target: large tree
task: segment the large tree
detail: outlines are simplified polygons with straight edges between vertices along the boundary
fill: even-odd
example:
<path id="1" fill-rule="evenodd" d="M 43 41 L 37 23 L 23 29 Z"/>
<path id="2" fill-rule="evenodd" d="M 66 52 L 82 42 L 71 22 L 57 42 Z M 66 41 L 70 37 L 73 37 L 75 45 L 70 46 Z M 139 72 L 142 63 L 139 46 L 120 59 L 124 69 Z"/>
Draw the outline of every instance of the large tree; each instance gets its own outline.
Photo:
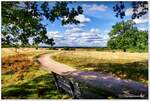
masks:
<path id="1" fill-rule="evenodd" d="M 134 49 L 143 50 L 147 50 L 148 46 L 148 32 L 146 31 L 139 31 L 135 26 L 134 28 L 134 23 L 130 20 L 131 21 L 122 22 L 115 24 L 112 28 L 112 29 L 109 34 L 110 39 L 109 39 L 108 43 L 108 47 L 114 49 L 124 49 L 122 50 L 126 51 L 126 49 Z"/>
<path id="2" fill-rule="evenodd" d="M 28 45 L 30 44 L 29 39 L 32 39 L 33 43 L 34 44 L 38 45 L 40 43 L 50 44 L 54 42 L 51 42 L 55 40 L 48 38 L 47 34 L 46 25 L 45 26 L 42 22 L 42 20 L 46 18 L 48 20 L 53 23 L 53 22 L 57 20 L 61 20 L 62 25 L 67 24 L 76 24 L 80 23 L 79 21 L 75 19 L 75 15 L 76 16 L 83 13 L 82 7 L 78 6 L 77 8 L 70 8 L 68 7 L 68 3 L 73 3 L 71 2 L 55 2 L 55 5 L 52 6 L 48 3 L 50 2 L 37 2 L 33 1 L 29 2 L 22 1 L 22 2 L 3 1 L 1 7 L 2 5 L 2 47 L 8 45 L 6 46 L 10 45 L 14 46 L 15 45 Z"/>
<path id="3" fill-rule="evenodd" d="M 129 48 L 137 48 L 139 50 L 147 50 L 148 46 L 148 32 L 146 31 L 139 31 L 137 28 L 133 27 L 134 25 L 133 19 L 138 19 L 144 15 L 146 15 L 148 12 L 148 1 L 135 1 L 131 2 L 132 15 L 131 16 L 132 19 L 129 21 L 125 22 L 123 21 L 113 26 L 113 28 L 109 34 L 110 38 L 108 42 L 108 47 L 115 49 L 123 49 L 125 51 Z M 122 2 L 117 2 L 116 5 L 113 6 L 113 11 L 115 12 L 115 16 L 120 18 L 122 19 L 126 16 L 125 11 L 125 2 L 120 1 Z"/>

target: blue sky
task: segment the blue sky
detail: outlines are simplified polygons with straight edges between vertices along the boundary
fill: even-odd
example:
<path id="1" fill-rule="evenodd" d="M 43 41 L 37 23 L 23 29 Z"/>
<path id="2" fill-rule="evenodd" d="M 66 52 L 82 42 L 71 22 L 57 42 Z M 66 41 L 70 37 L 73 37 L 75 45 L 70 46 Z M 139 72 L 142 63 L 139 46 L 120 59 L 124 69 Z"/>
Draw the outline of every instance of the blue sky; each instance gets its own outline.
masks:
<path id="1" fill-rule="evenodd" d="M 84 11 L 82 15 L 79 15 L 75 18 L 81 22 L 79 25 L 68 25 L 62 26 L 60 20 L 57 20 L 53 23 L 51 23 L 45 19 L 42 23 L 47 24 L 47 33 L 48 37 L 53 37 L 55 41 L 55 46 L 88 46 L 92 47 L 96 46 L 101 47 L 105 47 L 107 46 L 107 42 L 109 39 L 108 33 L 111 31 L 112 25 L 114 25 L 118 22 L 122 21 L 122 19 L 118 18 L 116 18 L 112 8 L 115 4 L 117 2 L 81 2 L 79 1 L 68 5 L 69 7 L 70 8 L 80 6 L 78 5 L 82 6 L 82 7 Z M 139 30 L 148 30 L 148 15 L 146 15 L 139 19 L 135 19 L 136 25 L 137 26 Z M 126 5 L 125 12 L 127 16 L 123 19 L 126 20 L 131 19 L 132 10 L 131 6 L 131 2 L 126 2 L 125 5 Z M 52 5 L 55 3 L 53 2 L 50 4 Z"/>

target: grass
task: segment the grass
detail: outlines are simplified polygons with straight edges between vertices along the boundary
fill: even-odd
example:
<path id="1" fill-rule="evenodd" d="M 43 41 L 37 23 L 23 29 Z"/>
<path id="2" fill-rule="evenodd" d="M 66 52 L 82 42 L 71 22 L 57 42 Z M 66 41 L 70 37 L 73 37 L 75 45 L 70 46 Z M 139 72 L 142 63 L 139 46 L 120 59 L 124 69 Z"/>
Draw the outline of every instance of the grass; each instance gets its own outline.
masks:
<path id="1" fill-rule="evenodd" d="M 133 80 L 146 84 L 148 84 L 148 53 L 137 53 L 119 52 L 105 52 L 87 51 L 68 51 L 70 52 L 65 52 L 57 54 L 58 55 L 53 55 L 53 59 L 59 62 L 67 64 L 76 68 L 80 70 L 89 71 L 94 71 L 98 72 L 109 73 L 114 75 L 120 78 L 125 79 L 129 79 Z"/>
<path id="2" fill-rule="evenodd" d="M 11 50 L 14 50 L 12 49 L 2 49 L 2 91 L 2 99 L 66 99 L 71 98 L 68 94 L 64 93 L 64 94 L 58 92 L 55 86 L 54 80 L 52 74 L 47 72 L 47 71 L 40 67 L 39 64 L 36 63 L 34 59 L 35 57 L 45 53 L 52 53 L 55 51 L 46 50 L 38 49 L 40 50 L 30 49 L 19 49 L 19 54 L 18 54 Z"/>

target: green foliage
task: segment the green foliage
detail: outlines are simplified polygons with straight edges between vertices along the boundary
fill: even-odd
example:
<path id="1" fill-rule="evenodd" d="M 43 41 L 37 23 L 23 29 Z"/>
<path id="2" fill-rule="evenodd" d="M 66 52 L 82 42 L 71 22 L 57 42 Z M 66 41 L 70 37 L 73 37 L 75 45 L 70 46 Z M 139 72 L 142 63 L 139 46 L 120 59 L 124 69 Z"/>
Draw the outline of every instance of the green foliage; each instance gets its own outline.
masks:
<path id="1" fill-rule="evenodd" d="M 52 38 L 51 37 L 48 41 L 48 42 L 51 46 L 52 47 L 55 43 L 54 44 L 54 39 Z"/>
<path id="2" fill-rule="evenodd" d="M 50 6 L 48 2 L 38 2 L 34 1 L 30 2 L 26 1 L 18 2 L 6 1 L 8 2 L 2 2 L 2 46 L 9 45 L 19 45 L 17 44 L 26 45 L 30 45 L 29 39 L 32 39 L 33 43 L 31 44 L 36 45 L 37 45 L 40 43 L 50 44 L 52 46 L 54 45 L 54 41 L 52 38 L 48 38 L 47 34 L 46 25 L 43 24 L 42 21 L 45 17 L 48 21 L 53 22 L 61 19 L 62 25 L 71 23 L 72 24 L 76 24 L 80 23 L 79 21 L 75 19 L 75 15 L 76 16 L 83 13 L 82 7 L 78 6 L 75 10 L 75 8 L 70 8 L 67 6 L 69 2 L 56 2 L 54 6 L 52 7 Z"/>
<path id="3" fill-rule="evenodd" d="M 107 48 L 96 48 L 96 51 L 111 51 L 111 49 Z"/>
<path id="4" fill-rule="evenodd" d="M 70 50 L 70 48 L 68 47 L 64 47 L 63 50 Z"/>
<path id="5" fill-rule="evenodd" d="M 108 47 L 112 49 L 122 49 L 126 50 L 127 49 L 132 49 L 132 51 L 134 47 L 135 48 L 134 50 L 140 51 L 144 51 L 148 49 L 148 32 L 146 31 L 140 31 L 136 28 L 132 26 L 134 25 L 132 21 L 129 21 L 125 22 L 117 23 L 117 24 L 113 26 L 113 28 L 109 34 L 110 40 L 108 42 Z"/>

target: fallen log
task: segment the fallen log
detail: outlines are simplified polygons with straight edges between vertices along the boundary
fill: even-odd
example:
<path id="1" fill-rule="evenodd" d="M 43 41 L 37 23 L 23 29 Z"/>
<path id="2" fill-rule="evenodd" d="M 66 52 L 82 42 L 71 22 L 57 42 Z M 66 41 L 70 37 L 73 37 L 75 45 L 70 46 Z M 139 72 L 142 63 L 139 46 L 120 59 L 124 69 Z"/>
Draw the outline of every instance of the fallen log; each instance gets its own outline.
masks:
<path id="1" fill-rule="evenodd" d="M 92 92 L 103 94 L 103 96 L 113 96 L 119 98 L 140 98 L 147 99 L 148 97 L 148 88 L 147 86 L 142 84 L 135 81 L 129 80 L 122 80 L 119 78 L 115 77 L 111 75 L 101 73 L 86 71 L 73 71 L 71 72 L 66 72 L 62 75 L 64 76 L 71 79 L 81 83 L 85 86 L 83 87 L 92 88 L 93 88 Z"/>

